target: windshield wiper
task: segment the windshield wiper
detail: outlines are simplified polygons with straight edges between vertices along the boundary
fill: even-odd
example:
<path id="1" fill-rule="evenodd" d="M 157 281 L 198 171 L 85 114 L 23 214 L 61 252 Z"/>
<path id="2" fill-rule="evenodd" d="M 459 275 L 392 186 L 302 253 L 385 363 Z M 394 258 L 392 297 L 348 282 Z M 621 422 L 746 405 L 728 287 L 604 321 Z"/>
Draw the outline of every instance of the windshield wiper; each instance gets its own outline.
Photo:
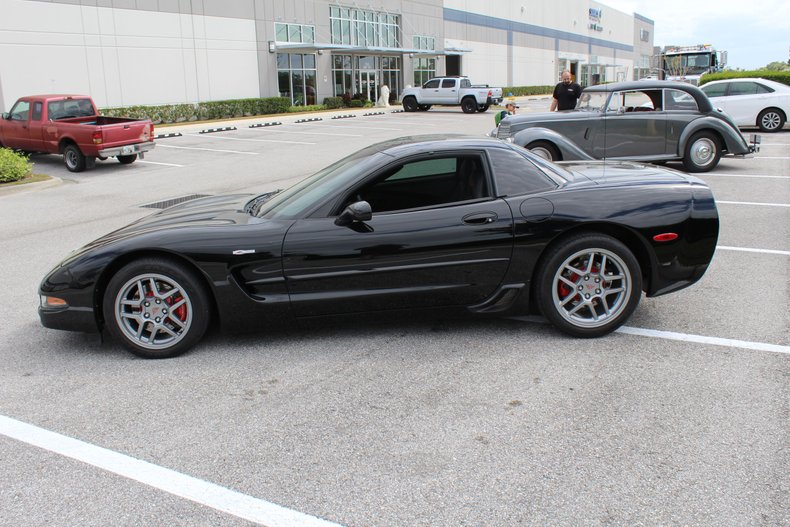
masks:
<path id="1" fill-rule="evenodd" d="M 261 205 L 270 198 L 276 194 L 282 191 L 282 189 L 277 189 L 277 190 L 259 195 L 246 204 L 244 211 L 253 215 L 257 215 Z"/>

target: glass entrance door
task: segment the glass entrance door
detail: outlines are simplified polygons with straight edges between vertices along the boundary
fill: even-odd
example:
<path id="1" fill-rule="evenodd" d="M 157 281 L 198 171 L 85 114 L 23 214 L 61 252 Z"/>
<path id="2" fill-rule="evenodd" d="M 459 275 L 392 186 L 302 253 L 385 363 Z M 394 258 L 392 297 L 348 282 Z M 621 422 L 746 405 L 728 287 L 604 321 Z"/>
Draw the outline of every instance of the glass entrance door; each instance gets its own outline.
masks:
<path id="1" fill-rule="evenodd" d="M 375 103 L 378 98 L 378 86 L 377 71 L 362 70 L 358 72 L 357 79 L 357 92 L 371 101 Z"/>

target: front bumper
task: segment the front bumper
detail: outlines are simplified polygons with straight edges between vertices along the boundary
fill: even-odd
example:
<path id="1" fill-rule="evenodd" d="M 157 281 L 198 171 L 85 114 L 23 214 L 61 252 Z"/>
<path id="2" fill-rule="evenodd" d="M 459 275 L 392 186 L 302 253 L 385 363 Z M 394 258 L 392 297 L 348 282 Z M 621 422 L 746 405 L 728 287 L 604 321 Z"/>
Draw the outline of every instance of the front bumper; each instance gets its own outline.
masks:
<path id="1" fill-rule="evenodd" d="M 102 157 L 115 157 L 121 155 L 140 155 L 141 158 L 145 152 L 155 149 L 155 143 L 151 140 L 150 142 L 140 143 L 104 149 L 98 151 L 98 155 Z"/>
<path id="2" fill-rule="evenodd" d="M 751 134 L 748 147 L 749 149 L 749 153 L 756 153 L 760 150 L 759 146 L 761 143 L 761 136 L 757 134 Z"/>
<path id="3" fill-rule="evenodd" d="M 61 330 L 91 333 L 95 333 L 99 331 L 99 327 L 94 312 L 93 308 L 79 307 L 47 308 L 43 306 L 39 306 L 38 311 L 42 325 L 47 328 Z"/>

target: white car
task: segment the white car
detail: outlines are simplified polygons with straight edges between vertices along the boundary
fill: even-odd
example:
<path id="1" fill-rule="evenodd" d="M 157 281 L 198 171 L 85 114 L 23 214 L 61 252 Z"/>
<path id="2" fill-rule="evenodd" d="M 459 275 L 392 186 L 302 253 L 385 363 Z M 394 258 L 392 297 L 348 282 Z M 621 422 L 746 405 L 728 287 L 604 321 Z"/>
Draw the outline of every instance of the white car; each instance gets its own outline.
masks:
<path id="1" fill-rule="evenodd" d="M 758 78 L 739 78 L 709 82 L 701 86 L 702 91 L 711 99 L 712 104 L 729 114 L 738 126 L 757 126 L 764 132 L 775 132 L 781 130 L 785 123 L 790 112 L 790 86 L 774 81 Z"/>

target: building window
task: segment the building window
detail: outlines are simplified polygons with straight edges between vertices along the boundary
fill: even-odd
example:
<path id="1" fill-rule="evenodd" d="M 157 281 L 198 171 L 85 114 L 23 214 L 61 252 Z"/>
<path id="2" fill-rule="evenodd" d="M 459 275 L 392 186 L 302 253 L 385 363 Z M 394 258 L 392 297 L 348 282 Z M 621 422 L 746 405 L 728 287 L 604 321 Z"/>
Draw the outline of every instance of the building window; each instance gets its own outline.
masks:
<path id="1" fill-rule="evenodd" d="M 294 106 L 311 105 L 316 104 L 316 67 L 315 54 L 295 54 L 277 53 L 278 84 L 280 97 L 289 97 Z"/>
<path id="2" fill-rule="evenodd" d="M 390 91 L 390 102 L 396 102 L 400 91 L 400 87 L 401 61 L 400 57 L 382 57 L 381 61 L 382 73 L 382 84 L 387 85 Z"/>
<path id="3" fill-rule="evenodd" d="M 276 42 L 301 43 L 315 43 L 315 27 L 311 25 L 295 24 L 276 23 L 275 28 Z"/>
<path id="4" fill-rule="evenodd" d="M 333 62 L 334 95 L 339 97 L 348 94 L 348 98 L 352 96 L 354 91 L 353 72 L 352 68 L 351 55 L 333 55 Z"/>
<path id="5" fill-rule="evenodd" d="M 640 28 L 640 40 L 644 42 L 648 42 L 650 37 L 650 32 L 647 30 L 642 28 L 641 30 Z"/>
<path id="6" fill-rule="evenodd" d="M 414 58 L 414 86 L 422 86 L 427 81 L 436 75 L 436 58 L 421 58 Z"/>
<path id="7" fill-rule="evenodd" d="M 428 36 L 424 36 L 415 35 L 413 38 L 413 45 L 414 49 L 431 51 L 435 50 L 435 38 Z"/>
<path id="8" fill-rule="evenodd" d="M 353 9 L 337 7 L 330 7 L 330 24 L 331 42 L 335 44 L 350 45 L 364 47 L 376 47 L 395 48 L 400 47 L 398 35 L 399 29 L 399 16 L 390 14 L 358 9 Z"/>

